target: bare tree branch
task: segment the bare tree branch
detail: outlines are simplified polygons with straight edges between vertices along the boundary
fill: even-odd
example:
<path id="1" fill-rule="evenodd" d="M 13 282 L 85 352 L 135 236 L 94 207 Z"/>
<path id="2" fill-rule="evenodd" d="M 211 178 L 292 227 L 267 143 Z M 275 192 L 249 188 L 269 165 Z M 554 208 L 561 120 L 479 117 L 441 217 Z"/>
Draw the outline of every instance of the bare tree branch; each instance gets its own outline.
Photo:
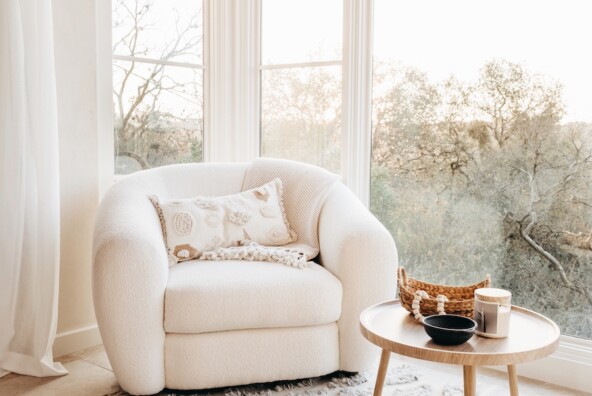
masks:
<path id="1" fill-rule="evenodd" d="M 538 253 L 546 259 L 558 272 L 563 286 L 583 296 L 592 307 L 592 292 L 583 285 L 571 281 L 568 277 L 563 266 L 556 257 L 555 257 L 532 239 L 530 233 L 536 222 L 536 217 L 533 212 L 530 216 L 530 220 L 525 228 L 522 222 L 519 223 L 520 229 L 520 234 L 525 241 Z"/>

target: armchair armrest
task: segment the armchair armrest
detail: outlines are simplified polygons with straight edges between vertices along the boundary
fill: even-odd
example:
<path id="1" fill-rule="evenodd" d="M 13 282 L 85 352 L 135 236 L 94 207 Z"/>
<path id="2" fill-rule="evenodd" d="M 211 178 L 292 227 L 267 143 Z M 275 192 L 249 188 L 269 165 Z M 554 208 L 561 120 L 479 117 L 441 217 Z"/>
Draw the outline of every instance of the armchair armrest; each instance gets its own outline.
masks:
<path id="1" fill-rule="evenodd" d="M 359 328 L 359 316 L 362 310 L 373 304 L 394 298 L 396 293 L 397 251 L 392 237 L 382 224 L 378 221 L 347 187 L 339 184 L 327 198 L 320 215 L 319 224 L 319 239 L 322 265 L 340 279 L 343 287 L 342 314 L 338 323 L 340 350 L 340 369 L 347 371 L 362 371 L 378 360 L 377 349 L 362 337 Z"/>
<path id="2" fill-rule="evenodd" d="M 93 243 L 93 299 L 97 320 L 104 345 L 119 382 L 123 389 L 133 394 L 154 394 L 165 387 L 164 353 L 165 333 L 163 327 L 164 298 L 168 276 L 168 260 L 159 222 L 152 205 L 141 188 L 132 180 L 122 180 L 110 189 L 101 203 L 96 222 Z"/>

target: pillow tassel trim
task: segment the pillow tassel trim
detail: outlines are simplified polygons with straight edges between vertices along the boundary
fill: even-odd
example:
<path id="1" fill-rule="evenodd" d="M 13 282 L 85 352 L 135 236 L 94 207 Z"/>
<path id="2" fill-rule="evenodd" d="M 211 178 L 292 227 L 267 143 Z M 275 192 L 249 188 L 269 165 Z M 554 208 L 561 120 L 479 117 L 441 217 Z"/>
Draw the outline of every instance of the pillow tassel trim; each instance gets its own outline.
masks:
<path id="1" fill-rule="evenodd" d="M 167 231 L 163 212 L 159 204 L 159 201 L 157 196 L 153 195 L 149 195 L 148 198 L 154 207 L 156 211 L 160 222 L 163 238 L 166 246 L 167 238 Z"/>
<path id="2" fill-rule="evenodd" d="M 291 226 L 287 218 L 287 215 L 285 210 L 284 199 L 284 190 L 283 181 L 279 177 L 274 179 L 278 193 L 279 199 L 279 204 L 282 216 L 283 221 L 290 235 L 291 241 L 293 242 L 297 240 L 298 236 Z"/>
<path id="3" fill-rule="evenodd" d="M 224 260 L 236 260 L 259 261 L 276 263 L 280 263 L 289 266 L 299 268 L 304 268 L 309 267 L 306 255 L 298 250 L 292 249 L 263 246 L 253 242 L 246 246 L 219 248 L 211 251 L 203 252 L 198 259 L 203 260 L 217 261 Z"/>

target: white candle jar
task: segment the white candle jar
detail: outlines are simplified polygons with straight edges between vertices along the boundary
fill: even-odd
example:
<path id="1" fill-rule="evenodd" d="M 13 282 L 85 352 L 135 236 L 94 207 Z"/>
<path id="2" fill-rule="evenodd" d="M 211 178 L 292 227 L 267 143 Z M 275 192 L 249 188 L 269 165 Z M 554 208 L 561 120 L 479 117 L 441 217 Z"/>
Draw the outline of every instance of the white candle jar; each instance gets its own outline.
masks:
<path id="1" fill-rule="evenodd" d="M 474 295 L 475 299 L 474 306 L 474 319 L 477 323 L 476 334 L 486 337 L 495 338 L 502 338 L 507 337 L 509 332 L 511 305 L 511 292 L 502 289 L 490 288 L 475 289 Z"/>

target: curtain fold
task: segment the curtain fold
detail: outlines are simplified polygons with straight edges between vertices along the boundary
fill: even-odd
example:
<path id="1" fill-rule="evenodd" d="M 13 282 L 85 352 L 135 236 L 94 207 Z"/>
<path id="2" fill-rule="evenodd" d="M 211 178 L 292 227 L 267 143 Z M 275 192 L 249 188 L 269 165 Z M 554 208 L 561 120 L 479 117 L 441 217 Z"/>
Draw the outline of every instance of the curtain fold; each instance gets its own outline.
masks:
<path id="1" fill-rule="evenodd" d="M 59 275 L 60 229 L 58 141 L 56 87 L 53 46 L 52 10 L 50 0 L 0 0 L 0 377 L 10 372 L 36 376 L 52 376 L 68 374 L 61 364 L 53 362 L 52 349 L 57 323 L 57 299 Z"/>

